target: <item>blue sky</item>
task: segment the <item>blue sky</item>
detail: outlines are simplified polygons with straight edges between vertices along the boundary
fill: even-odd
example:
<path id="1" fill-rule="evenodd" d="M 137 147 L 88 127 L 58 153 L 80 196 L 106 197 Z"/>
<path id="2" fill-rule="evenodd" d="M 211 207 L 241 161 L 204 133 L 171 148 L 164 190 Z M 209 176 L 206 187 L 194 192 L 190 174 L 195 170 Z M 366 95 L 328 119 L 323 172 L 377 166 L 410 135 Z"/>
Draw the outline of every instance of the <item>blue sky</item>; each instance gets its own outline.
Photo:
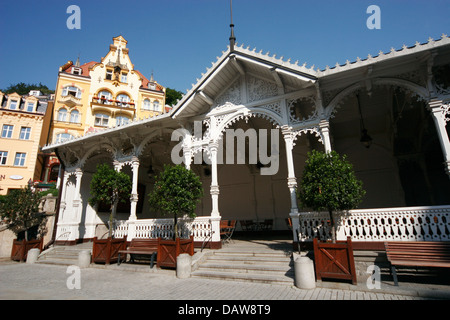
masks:
<path id="1" fill-rule="evenodd" d="M 69 0 L 13 1 L 0 0 L 0 47 L 0 89 L 6 89 L 12 82 L 42 83 L 54 90 L 59 67 L 69 60 L 75 61 L 79 54 L 81 62 L 98 61 L 107 53 L 113 37 L 121 34 L 127 39 L 131 58 L 136 68 L 149 78 L 153 70 L 155 79 L 164 86 L 185 92 L 226 48 L 230 32 L 230 0 L 156 0 L 137 1 L 97 0 L 92 1 Z M 450 0 L 340 0 L 318 0 L 312 1 L 290 0 L 233 0 L 233 17 L 237 42 L 277 56 L 322 68 L 358 58 L 365 58 L 368 54 L 377 55 L 380 50 L 385 52 L 403 45 L 412 45 L 417 41 L 424 43 L 430 37 L 437 39 L 444 33 L 450 36 Z M 66 11 L 69 5 L 79 5 L 81 12 L 81 29 L 67 29 L 66 22 L 70 15 Z M 371 15 L 365 12 L 370 5 L 378 5 L 381 11 L 381 29 L 367 29 L 366 22 Z"/>

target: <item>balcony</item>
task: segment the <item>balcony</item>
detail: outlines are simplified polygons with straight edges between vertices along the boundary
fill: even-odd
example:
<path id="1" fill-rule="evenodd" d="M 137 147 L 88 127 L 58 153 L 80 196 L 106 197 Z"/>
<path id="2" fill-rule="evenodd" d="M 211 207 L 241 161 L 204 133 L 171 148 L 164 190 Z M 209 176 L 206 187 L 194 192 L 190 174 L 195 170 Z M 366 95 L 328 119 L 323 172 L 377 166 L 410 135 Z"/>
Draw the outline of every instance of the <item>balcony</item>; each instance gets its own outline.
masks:
<path id="1" fill-rule="evenodd" d="M 69 107 L 80 106 L 82 105 L 81 98 L 78 98 L 70 94 L 67 95 L 62 97 L 57 101 L 60 103 L 65 105 Z"/>
<path id="2" fill-rule="evenodd" d="M 125 110 L 134 112 L 135 108 L 135 104 L 133 101 L 127 102 L 125 102 L 117 100 L 104 98 L 101 98 L 94 96 L 91 103 L 92 106 L 96 105 L 104 107 L 113 108 L 123 109 Z"/>

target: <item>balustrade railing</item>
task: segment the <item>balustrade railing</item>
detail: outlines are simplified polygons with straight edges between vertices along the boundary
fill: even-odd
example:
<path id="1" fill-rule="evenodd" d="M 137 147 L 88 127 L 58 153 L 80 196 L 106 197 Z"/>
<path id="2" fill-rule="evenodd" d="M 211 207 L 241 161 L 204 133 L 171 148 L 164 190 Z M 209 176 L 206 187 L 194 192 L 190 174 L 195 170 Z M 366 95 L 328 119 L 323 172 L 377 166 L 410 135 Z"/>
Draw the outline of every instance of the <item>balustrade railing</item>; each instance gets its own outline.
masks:
<path id="1" fill-rule="evenodd" d="M 113 234 L 115 238 L 127 237 L 129 234 L 130 228 L 133 228 L 133 238 L 159 238 L 157 237 L 168 239 L 173 237 L 174 233 L 174 223 L 173 219 L 140 219 L 133 221 L 123 220 L 119 220 L 115 222 Z M 197 217 L 193 219 L 188 219 L 182 218 L 178 219 L 178 236 L 181 237 L 186 238 L 190 236 L 194 236 L 194 241 L 203 241 L 210 239 L 212 230 L 211 220 L 210 217 Z"/>
<path id="2" fill-rule="evenodd" d="M 450 206 L 433 206 L 427 207 L 407 207 L 375 209 L 365 209 L 351 210 L 344 212 L 335 213 L 334 217 L 337 227 L 337 240 L 344 240 L 349 236 L 355 241 L 450 241 Z M 311 241 L 315 237 L 324 240 L 331 238 L 331 228 L 329 212 L 302 212 L 298 214 L 298 219 L 299 241 Z"/>

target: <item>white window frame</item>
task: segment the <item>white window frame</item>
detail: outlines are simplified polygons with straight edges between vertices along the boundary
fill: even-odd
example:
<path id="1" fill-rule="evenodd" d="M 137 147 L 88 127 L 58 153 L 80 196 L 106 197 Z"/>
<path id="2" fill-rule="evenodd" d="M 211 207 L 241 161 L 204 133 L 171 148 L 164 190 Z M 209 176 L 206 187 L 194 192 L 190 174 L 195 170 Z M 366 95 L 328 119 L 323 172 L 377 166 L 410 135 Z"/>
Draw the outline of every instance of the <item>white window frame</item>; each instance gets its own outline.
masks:
<path id="1" fill-rule="evenodd" d="M 79 123 L 80 121 L 80 112 L 77 110 L 72 110 L 70 113 L 70 117 L 69 122 L 72 123 Z"/>
<path id="2" fill-rule="evenodd" d="M 128 104 L 131 100 L 129 96 L 125 94 L 122 93 L 122 94 L 117 95 L 116 99 L 117 103 L 118 106 L 128 106 Z"/>
<path id="3" fill-rule="evenodd" d="M 77 86 L 68 85 L 63 88 L 62 96 L 65 97 L 71 95 L 75 97 L 76 98 L 81 99 L 81 97 L 82 93 L 80 88 L 76 87 Z M 71 94 L 71 92 L 75 93 L 76 94 Z"/>
<path id="4" fill-rule="evenodd" d="M 6 165 L 7 163 L 8 151 L 0 151 L 0 165 Z"/>
<path id="5" fill-rule="evenodd" d="M 120 115 L 116 117 L 116 126 L 120 126 L 125 125 L 131 122 L 131 119 L 128 117 L 121 115 Z"/>
<path id="6" fill-rule="evenodd" d="M 103 127 L 107 127 L 109 122 L 109 115 L 101 113 L 99 113 L 95 114 L 95 116 L 94 125 L 97 126 Z"/>
<path id="7" fill-rule="evenodd" d="M 18 100 L 12 99 L 10 100 L 9 109 L 12 110 L 18 110 Z"/>
<path id="8" fill-rule="evenodd" d="M 24 140 L 30 140 L 31 132 L 31 127 L 21 127 L 19 139 Z"/>
<path id="9" fill-rule="evenodd" d="M 64 107 L 62 107 L 58 110 L 57 121 L 66 122 L 68 112 L 66 108 Z"/>
<path id="10" fill-rule="evenodd" d="M 147 99 L 144 99 L 142 107 L 143 110 L 151 110 L 151 108 L 152 104 L 150 99 L 146 98 Z"/>
<path id="11" fill-rule="evenodd" d="M 34 110 L 35 103 L 33 102 L 27 102 L 27 108 L 26 106 L 27 110 L 25 111 L 29 112 L 33 112 Z"/>
<path id="12" fill-rule="evenodd" d="M 14 163 L 14 166 L 24 167 L 25 166 L 26 158 L 26 153 L 22 152 L 16 152 Z"/>
<path id="13" fill-rule="evenodd" d="M 161 105 L 158 100 L 156 100 L 152 103 L 153 111 L 158 111 L 158 112 L 160 111 L 160 107 Z"/>
<path id="14" fill-rule="evenodd" d="M 11 125 L 4 124 L 2 128 L 2 131 L 1 138 L 8 138 L 8 139 L 12 138 L 14 127 L 15 126 Z"/>
<path id="15" fill-rule="evenodd" d="M 60 133 L 56 135 L 56 143 L 61 143 L 65 141 L 69 140 L 73 138 L 73 137 L 74 136 L 69 133 Z"/>

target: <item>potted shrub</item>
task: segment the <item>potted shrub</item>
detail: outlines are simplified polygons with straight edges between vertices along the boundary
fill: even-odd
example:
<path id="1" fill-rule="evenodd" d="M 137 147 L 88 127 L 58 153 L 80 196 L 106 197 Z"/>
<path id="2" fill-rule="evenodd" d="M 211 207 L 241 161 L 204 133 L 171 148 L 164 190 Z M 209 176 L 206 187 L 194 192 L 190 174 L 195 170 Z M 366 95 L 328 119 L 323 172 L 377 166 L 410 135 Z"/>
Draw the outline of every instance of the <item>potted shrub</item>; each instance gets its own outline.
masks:
<path id="1" fill-rule="evenodd" d="M 347 160 L 345 154 L 341 157 L 336 151 L 326 152 L 321 152 L 314 150 L 309 153 L 298 193 L 302 205 L 317 211 L 324 210 L 328 210 L 330 217 L 332 243 L 321 242 L 314 238 L 314 254 L 317 279 L 328 278 L 350 279 L 355 284 L 356 278 L 353 257 L 353 252 L 350 238 L 343 242 L 336 241 L 336 219 L 340 218 L 337 214 L 357 207 L 365 194 L 362 186 L 362 182 L 356 178 L 352 166 Z"/>
<path id="2" fill-rule="evenodd" d="M 25 261 L 29 250 L 33 248 L 38 248 L 42 251 L 43 243 L 43 236 L 46 230 L 46 218 L 45 214 L 39 212 L 39 206 L 41 199 L 40 194 L 29 185 L 22 189 L 14 190 L 8 195 L 1 197 L 0 202 L 0 216 L 2 220 L 7 226 L 7 228 L 14 232 L 18 238 L 13 241 L 11 255 L 11 259 L 18 261 Z"/>
<path id="3" fill-rule="evenodd" d="M 94 238 L 92 256 L 93 261 L 99 263 L 105 263 L 116 262 L 118 258 L 118 251 L 126 248 L 126 239 L 113 239 L 112 236 L 113 220 L 115 217 L 115 211 L 119 202 L 126 202 L 126 199 L 130 197 L 131 185 L 131 180 L 129 176 L 123 172 L 119 172 L 110 167 L 106 164 L 101 164 L 97 166 L 97 170 L 94 174 L 90 186 L 91 195 L 89 202 L 93 207 L 101 203 L 104 203 L 110 206 L 109 226 L 108 239 L 100 239 Z"/>
<path id="4" fill-rule="evenodd" d="M 159 267 L 163 266 L 168 267 L 176 267 L 176 260 L 178 255 L 182 253 L 188 253 L 193 256 L 193 238 L 183 239 L 179 239 L 178 216 L 195 217 L 195 209 L 200 200 L 203 195 L 203 190 L 200 178 L 190 170 L 181 165 L 172 166 L 166 165 L 163 170 L 156 179 L 153 191 L 149 195 L 149 203 L 152 208 L 163 215 L 172 215 L 174 220 L 174 232 L 173 239 L 169 240 L 164 239 L 160 240 L 160 244 L 158 250 L 157 262 Z"/>

